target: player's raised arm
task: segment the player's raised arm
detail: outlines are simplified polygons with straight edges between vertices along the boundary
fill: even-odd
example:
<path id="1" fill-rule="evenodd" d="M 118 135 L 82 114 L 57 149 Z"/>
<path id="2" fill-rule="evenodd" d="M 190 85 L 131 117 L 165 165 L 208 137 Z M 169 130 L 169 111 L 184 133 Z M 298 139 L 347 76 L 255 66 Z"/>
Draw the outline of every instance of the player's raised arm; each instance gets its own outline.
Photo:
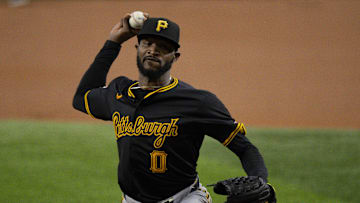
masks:
<path id="1" fill-rule="evenodd" d="M 85 102 L 84 95 L 90 90 L 96 88 L 102 87 L 106 85 L 106 77 L 111 66 L 114 60 L 115 60 L 119 53 L 122 43 L 135 36 L 137 32 L 137 30 L 130 28 L 129 23 L 130 14 L 126 14 L 112 29 L 109 37 L 105 44 L 96 57 L 94 61 L 86 72 L 82 78 L 74 96 L 73 101 L 73 107 L 76 109 L 86 113 Z M 145 15 L 147 18 L 148 14 Z"/>

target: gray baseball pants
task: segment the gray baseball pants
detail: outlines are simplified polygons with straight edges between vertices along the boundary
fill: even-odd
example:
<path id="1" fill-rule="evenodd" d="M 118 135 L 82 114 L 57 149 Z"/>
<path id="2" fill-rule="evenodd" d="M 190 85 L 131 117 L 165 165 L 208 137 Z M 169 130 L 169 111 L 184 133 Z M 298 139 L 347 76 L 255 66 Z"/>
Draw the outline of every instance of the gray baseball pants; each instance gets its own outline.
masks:
<path id="1" fill-rule="evenodd" d="M 173 196 L 159 202 L 160 203 L 212 203 L 212 200 L 210 195 L 205 187 L 200 184 L 199 183 L 199 188 L 195 190 L 191 190 L 193 189 L 193 185 L 190 186 L 184 189 Z M 138 201 L 137 201 L 126 195 L 124 195 L 124 197 L 122 201 L 122 203 L 142 203 Z"/>

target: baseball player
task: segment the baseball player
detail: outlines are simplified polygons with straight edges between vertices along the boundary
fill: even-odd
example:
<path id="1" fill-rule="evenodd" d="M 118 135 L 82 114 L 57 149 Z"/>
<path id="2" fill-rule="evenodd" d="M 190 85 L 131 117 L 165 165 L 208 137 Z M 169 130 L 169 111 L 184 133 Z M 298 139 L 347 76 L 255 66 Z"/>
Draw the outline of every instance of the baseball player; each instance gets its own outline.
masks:
<path id="1" fill-rule="evenodd" d="M 147 18 L 141 30 L 135 30 L 130 27 L 128 21 L 131 15 L 127 14 L 110 32 L 110 36 L 81 80 L 73 100 L 73 107 L 95 118 L 112 121 L 117 141 L 119 159 L 118 172 L 118 182 L 123 194 L 123 203 L 155 202 L 168 203 L 182 203 L 213 202 L 206 188 L 201 185 L 196 169 L 199 152 L 205 135 L 211 136 L 235 153 L 240 159 L 243 167 L 248 175 L 260 177 L 266 181 L 268 174 L 262 157 L 258 150 L 245 136 L 246 130 L 243 124 L 234 120 L 220 100 L 213 94 L 207 91 L 199 90 L 171 75 L 171 67 L 180 57 L 179 26 L 171 20 L 164 18 Z M 119 54 L 122 44 L 137 34 L 138 41 L 136 45 L 137 55 L 138 79 L 134 80 L 121 76 L 113 80 L 106 86 L 106 77 L 113 62 Z"/>

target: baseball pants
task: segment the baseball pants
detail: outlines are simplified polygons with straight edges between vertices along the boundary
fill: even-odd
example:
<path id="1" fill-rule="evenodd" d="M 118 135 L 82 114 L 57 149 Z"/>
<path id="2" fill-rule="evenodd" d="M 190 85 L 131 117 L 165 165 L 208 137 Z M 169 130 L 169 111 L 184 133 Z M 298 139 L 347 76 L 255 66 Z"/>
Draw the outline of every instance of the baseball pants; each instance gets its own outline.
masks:
<path id="1" fill-rule="evenodd" d="M 205 187 L 200 184 L 199 185 L 199 186 L 195 191 L 192 185 L 179 192 L 173 196 L 165 200 L 158 202 L 161 203 L 212 203 L 212 200 L 210 195 Z M 137 201 L 126 195 L 125 195 L 122 201 L 122 203 L 142 203 L 138 201 Z"/>

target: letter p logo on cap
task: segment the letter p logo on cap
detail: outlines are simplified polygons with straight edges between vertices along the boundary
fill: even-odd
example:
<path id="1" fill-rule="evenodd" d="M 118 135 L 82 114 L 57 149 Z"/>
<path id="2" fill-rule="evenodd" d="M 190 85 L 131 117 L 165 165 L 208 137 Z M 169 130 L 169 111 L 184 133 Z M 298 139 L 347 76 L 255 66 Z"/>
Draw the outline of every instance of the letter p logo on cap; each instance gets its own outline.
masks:
<path id="1" fill-rule="evenodd" d="M 160 29 L 167 29 L 168 27 L 168 22 L 163 20 L 158 20 L 156 31 L 159 32 L 162 30 Z"/>

